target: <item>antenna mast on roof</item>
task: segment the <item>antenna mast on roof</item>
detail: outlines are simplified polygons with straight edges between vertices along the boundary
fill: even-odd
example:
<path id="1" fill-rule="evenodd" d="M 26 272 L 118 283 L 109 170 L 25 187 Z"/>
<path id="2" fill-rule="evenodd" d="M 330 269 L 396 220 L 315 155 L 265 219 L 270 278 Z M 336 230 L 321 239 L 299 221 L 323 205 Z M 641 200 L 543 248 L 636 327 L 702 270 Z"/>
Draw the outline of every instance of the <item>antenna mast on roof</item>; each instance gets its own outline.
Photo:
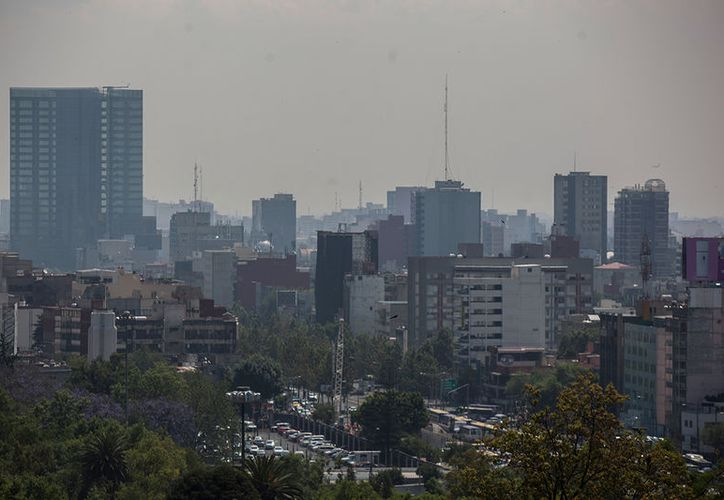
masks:
<path id="1" fill-rule="evenodd" d="M 449 180 L 449 164 L 448 141 L 448 79 L 446 73 L 445 80 L 445 88 L 444 111 L 444 176 L 445 181 Z"/>
<path id="2" fill-rule="evenodd" d="M 361 179 L 359 182 L 359 194 L 358 207 L 360 211 L 363 207 L 362 183 Z"/>
<path id="3" fill-rule="evenodd" d="M 194 199 L 193 210 L 198 212 L 198 166 L 196 162 L 195 161 L 194 168 L 194 181 L 193 185 L 194 191 Z"/>
<path id="4" fill-rule="evenodd" d="M 576 172 L 577 166 L 577 152 L 574 151 L 573 171 Z"/>

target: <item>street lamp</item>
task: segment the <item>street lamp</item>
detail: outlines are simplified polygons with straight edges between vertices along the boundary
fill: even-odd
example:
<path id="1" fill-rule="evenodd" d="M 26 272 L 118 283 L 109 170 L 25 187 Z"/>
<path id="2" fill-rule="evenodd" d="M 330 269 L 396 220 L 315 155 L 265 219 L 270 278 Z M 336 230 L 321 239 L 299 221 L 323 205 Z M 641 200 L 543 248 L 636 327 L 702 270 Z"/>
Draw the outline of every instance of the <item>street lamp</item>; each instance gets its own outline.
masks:
<path id="1" fill-rule="evenodd" d="M 261 396 L 260 393 L 251 391 L 249 387 L 244 387 L 240 386 L 233 391 L 227 392 L 226 396 L 231 402 L 240 406 L 241 410 L 241 425 L 242 453 L 242 466 L 245 462 L 245 451 L 246 447 L 245 430 L 245 405 L 248 403 L 258 402 Z M 232 464 L 233 462 L 234 442 L 232 437 L 231 447 L 232 449 Z"/>

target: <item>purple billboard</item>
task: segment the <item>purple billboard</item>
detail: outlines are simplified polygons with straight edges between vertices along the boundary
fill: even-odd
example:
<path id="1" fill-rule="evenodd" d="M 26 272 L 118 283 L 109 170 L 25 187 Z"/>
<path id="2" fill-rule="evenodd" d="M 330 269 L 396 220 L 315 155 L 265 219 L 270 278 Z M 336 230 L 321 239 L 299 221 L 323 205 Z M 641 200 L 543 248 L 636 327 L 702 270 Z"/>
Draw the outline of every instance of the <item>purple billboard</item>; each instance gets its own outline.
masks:
<path id="1" fill-rule="evenodd" d="M 683 278 L 691 282 L 724 282 L 724 238 L 712 237 L 708 238 L 683 238 L 682 249 L 682 266 Z"/>

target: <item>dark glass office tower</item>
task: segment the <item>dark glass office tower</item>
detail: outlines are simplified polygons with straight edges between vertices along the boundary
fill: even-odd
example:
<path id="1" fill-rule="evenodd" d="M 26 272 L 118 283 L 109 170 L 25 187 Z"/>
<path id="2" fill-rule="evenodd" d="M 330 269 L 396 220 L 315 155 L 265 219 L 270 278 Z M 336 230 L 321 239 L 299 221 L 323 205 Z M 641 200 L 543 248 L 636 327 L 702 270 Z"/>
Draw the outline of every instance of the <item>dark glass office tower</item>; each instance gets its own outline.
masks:
<path id="1" fill-rule="evenodd" d="M 122 238 L 126 235 L 135 234 L 139 231 L 142 219 L 143 189 L 143 97 L 142 90 L 107 87 L 103 89 L 101 119 L 101 175 L 102 183 L 101 204 L 106 223 L 106 238 Z"/>
<path id="2" fill-rule="evenodd" d="M 65 269 L 74 268 L 78 252 L 94 243 L 103 230 L 100 215 L 101 193 L 100 159 L 101 125 L 101 93 L 95 88 L 10 88 L 10 188 L 11 210 L 11 246 L 24 257 L 47 267 Z"/>
<path id="3" fill-rule="evenodd" d="M 23 256 L 47 267 L 71 271 L 83 263 L 86 249 L 94 247 L 98 238 L 119 238 L 142 231 L 142 90 L 106 87 L 102 89 L 94 88 L 10 88 L 10 140 L 11 246 Z"/>

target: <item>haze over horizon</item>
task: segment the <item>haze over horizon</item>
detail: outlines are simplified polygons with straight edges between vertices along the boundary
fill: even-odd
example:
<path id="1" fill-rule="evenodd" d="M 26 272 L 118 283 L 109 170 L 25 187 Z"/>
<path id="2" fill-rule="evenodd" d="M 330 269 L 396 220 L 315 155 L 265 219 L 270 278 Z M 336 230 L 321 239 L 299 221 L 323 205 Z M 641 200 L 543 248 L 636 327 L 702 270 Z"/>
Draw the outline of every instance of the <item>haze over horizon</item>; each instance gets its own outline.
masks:
<path id="1" fill-rule="evenodd" d="M 295 193 L 299 214 L 332 212 L 337 191 L 345 207 L 357 206 L 358 182 L 362 180 L 365 201 L 385 202 L 385 192 L 397 185 L 431 185 L 443 172 L 443 85 L 447 73 L 450 87 L 450 153 L 453 176 L 483 194 L 483 208 L 490 208 L 493 188 L 496 208 L 506 212 L 521 208 L 552 214 L 553 174 L 570 172 L 576 151 L 578 169 L 609 176 L 609 204 L 619 189 L 656 177 L 664 179 L 671 194 L 671 212 L 700 216 L 724 216 L 722 172 L 724 116 L 724 64 L 720 63 L 724 46 L 724 2 L 597 2 L 587 3 L 398 1 L 389 3 L 311 1 L 306 3 L 160 0 L 46 2 L 0 2 L 0 83 L 7 93 L 10 86 L 96 86 L 125 84 L 144 90 L 144 196 L 168 201 L 192 197 L 194 161 L 203 166 L 204 195 L 223 213 L 250 215 L 252 199 L 280 192 Z M 8 197 L 9 160 L 8 93 L 0 102 L 0 197 Z"/>

